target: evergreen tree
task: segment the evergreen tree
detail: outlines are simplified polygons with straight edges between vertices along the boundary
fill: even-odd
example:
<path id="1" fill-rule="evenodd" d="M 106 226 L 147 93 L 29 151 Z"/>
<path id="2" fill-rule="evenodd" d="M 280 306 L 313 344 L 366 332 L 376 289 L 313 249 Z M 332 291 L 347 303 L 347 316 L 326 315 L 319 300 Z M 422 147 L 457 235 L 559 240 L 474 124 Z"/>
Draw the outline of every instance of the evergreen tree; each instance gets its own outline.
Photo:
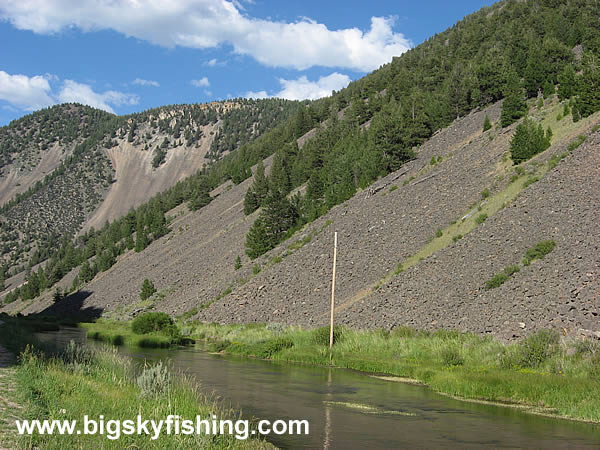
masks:
<path id="1" fill-rule="evenodd" d="M 589 62 L 584 69 L 581 79 L 579 94 L 577 101 L 577 109 L 580 116 L 585 118 L 598 111 L 600 111 L 600 67 L 596 64 L 592 62 Z"/>
<path id="2" fill-rule="evenodd" d="M 547 149 L 551 143 L 552 132 L 549 128 L 545 134 L 541 124 L 535 125 L 532 119 L 526 119 L 516 127 L 514 136 L 511 140 L 510 147 L 511 156 L 514 164 L 518 164 L 529 159 L 535 155 Z"/>
<path id="3" fill-rule="evenodd" d="M 558 81 L 559 85 L 558 90 L 558 95 L 560 100 L 568 100 L 576 94 L 576 74 L 575 70 L 571 64 L 567 64 L 564 68 L 562 72 L 558 76 Z"/>
<path id="4" fill-rule="evenodd" d="M 245 244 L 246 248 L 246 253 L 251 259 L 255 259 L 268 251 L 271 247 L 269 246 L 267 232 L 262 218 L 259 216 L 253 224 L 246 236 L 246 240 Z"/>
<path id="5" fill-rule="evenodd" d="M 509 71 L 504 91 L 504 98 L 500 121 L 503 128 L 513 123 L 522 117 L 523 117 L 526 111 L 526 104 L 523 97 L 523 93 L 518 76 L 515 70 L 512 67 Z"/>
<path id="6" fill-rule="evenodd" d="M 544 61 L 541 48 L 537 45 L 531 44 L 529 48 L 529 53 L 524 76 L 524 87 L 528 97 L 536 97 L 539 91 L 542 87 L 546 79 L 545 69 L 546 65 Z"/>
<path id="7" fill-rule="evenodd" d="M 239 270 L 242 266 L 241 257 L 238 255 L 235 261 L 234 268 L 234 270 Z"/>
<path id="8" fill-rule="evenodd" d="M 250 215 L 259 208 L 259 204 L 255 193 L 251 185 L 246 192 L 244 199 L 244 215 Z"/>
<path id="9" fill-rule="evenodd" d="M 404 141 L 406 130 L 400 114 L 400 110 L 394 102 L 390 102 L 382 111 L 375 116 L 372 121 L 369 130 L 369 136 L 374 149 L 381 152 L 384 161 L 389 172 L 396 170 L 406 162 L 414 158 L 414 151 Z"/>
<path id="10" fill-rule="evenodd" d="M 291 188 L 290 172 L 288 164 L 289 162 L 285 157 L 285 151 L 278 151 L 275 155 L 269 177 L 269 191 L 277 191 L 286 194 L 290 192 Z"/>
<path id="11" fill-rule="evenodd" d="M 254 176 L 254 180 L 252 186 L 252 188 L 259 204 L 260 205 L 267 195 L 269 187 L 269 184 L 265 175 L 265 170 L 264 165 L 262 160 L 260 160 L 257 165 L 257 167 Z"/>
<path id="12" fill-rule="evenodd" d="M 486 114 L 483 125 L 483 130 L 484 132 L 487 131 L 492 128 L 492 125 L 488 115 Z"/>
<path id="13" fill-rule="evenodd" d="M 189 208 L 193 211 L 199 210 L 201 208 L 207 205 L 212 201 L 212 197 L 210 195 L 210 185 L 206 177 L 202 177 L 198 183 L 193 189 L 189 203 Z"/>
<path id="14" fill-rule="evenodd" d="M 144 250 L 148 244 L 148 240 L 146 232 L 144 227 L 139 225 L 136 229 L 136 233 L 135 250 L 136 252 L 140 252 Z"/>
<path id="15" fill-rule="evenodd" d="M 142 301 L 147 299 L 151 297 L 156 291 L 156 289 L 154 286 L 152 281 L 148 279 L 144 279 L 143 283 L 141 288 L 140 297 Z"/>

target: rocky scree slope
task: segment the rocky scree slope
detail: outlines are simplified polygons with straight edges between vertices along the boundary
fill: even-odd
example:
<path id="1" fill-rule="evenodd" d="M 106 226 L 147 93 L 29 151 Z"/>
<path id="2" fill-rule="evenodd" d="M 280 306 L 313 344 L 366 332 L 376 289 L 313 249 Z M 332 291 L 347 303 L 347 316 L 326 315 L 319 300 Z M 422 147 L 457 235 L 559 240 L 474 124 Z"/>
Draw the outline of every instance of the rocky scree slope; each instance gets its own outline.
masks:
<path id="1" fill-rule="evenodd" d="M 252 179 L 237 185 L 225 184 L 211 194 L 217 198 L 199 212 L 188 212 L 184 205 L 173 210 L 172 232 L 140 253 L 128 252 L 108 271 L 99 275 L 83 289 L 89 294 L 82 305 L 54 304 L 47 293 L 41 302 L 20 306 L 24 313 L 45 310 L 74 312 L 73 308 L 99 308 L 107 317 L 126 318 L 148 309 L 162 310 L 176 316 L 186 313 L 199 320 L 223 322 L 271 322 L 317 326 L 328 322 L 333 230 L 339 233 L 336 301 L 338 322 L 355 327 L 393 327 L 409 325 L 425 328 L 451 328 L 493 334 L 510 339 L 541 328 L 559 327 L 568 332 L 599 331 L 600 291 L 597 226 L 600 134 L 592 131 L 599 117 L 571 127 L 550 149 L 522 165 L 524 173 L 534 173 L 554 155 L 563 155 L 569 142 L 580 133 L 590 135 L 585 142 L 537 182 L 525 187 L 518 197 L 467 234 L 392 277 L 395 268 L 434 241 L 436 233 L 477 214 L 478 207 L 509 189 L 514 170 L 506 154 L 515 126 L 481 131 L 485 114 L 496 124 L 500 113 L 499 103 L 460 119 L 420 146 L 417 158 L 335 208 L 262 257 L 250 262 L 243 254 L 245 235 L 256 215 L 243 215 L 243 197 Z M 484 282 L 507 266 L 520 263 L 526 250 L 546 239 L 554 239 L 558 245 L 550 255 L 523 268 L 498 289 L 486 290 Z M 160 292 L 144 303 L 138 299 L 142 279 L 151 278 Z M 234 270 L 236 256 L 242 256 L 242 268 Z"/>

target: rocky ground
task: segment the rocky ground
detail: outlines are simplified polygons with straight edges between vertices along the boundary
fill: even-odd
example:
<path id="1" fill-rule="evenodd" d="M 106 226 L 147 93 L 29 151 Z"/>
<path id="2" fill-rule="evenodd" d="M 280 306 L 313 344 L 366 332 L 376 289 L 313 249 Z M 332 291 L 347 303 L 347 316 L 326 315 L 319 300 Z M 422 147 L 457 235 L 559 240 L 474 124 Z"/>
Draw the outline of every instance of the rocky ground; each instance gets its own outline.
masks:
<path id="1" fill-rule="evenodd" d="M 331 211 L 264 256 L 252 262 L 244 255 L 244 238 L 256 215 L 243 216 L 243 198 L 251 180 L 235 185 L 225 185 L 214 191 L 215 201 L 194 214 L 181 207 L 173 211 L 172 232 L 138 254 L 129 252 L 108 272 L 99 275 L 87 287 L 83 301 L 59 308 L 89 308 L 117 317 L 125 317 L 149 307 L 176 315 L 197 309 L 194 318 L 205 321 L 228 322 L 273 322 L 314 326 L 327 323 L 331 277 L 333 231 L 339 234 L 336 299 L 338 321 L 354 327 L 391 327 L 409 325 L 426 328 L 446 327 L 492 334 L 510 339 L 550 325 L 569 332 L 600 331 L 597 314 L 600 310 L 600 265 L 597 229 L 599 207 L 600 135 L 591 131 L 598 118 L 570 129 L 554 146 L 527 165 L 525 170 L 534 170 L 554 154 L 564 153 L 566 146 L 579 132 L 591 135 L 585 143 L 538 182 L 530 185 L 513 202 L 462 238 L 373 289 L 376 284 L 402 262 L 418 252 L 442 229 L 478 208 L 485 188 L 493 195 L 507 186 L 512 170 L 505 156 L 514 127 L 481 131 L 486 113 L 494 123 L 500 116 L 499 104 L 460 119 L 420 147 L 417 158 Z M 558 245 L 548 257 L 523 268 L 500 288 L 485 291 L 485 282 L 506 266 L 520 262 L 526 250 L 545 239 L 554 239 Z M 160 292 L 149 302 L 141 303 L 138 296 L 143 278 L 151 278 Z M 13 306 L 27 313 L 53 307 L 50 293 L 40 303 Z M 235 258 L 242 256 L 243 268 L 234 271 Z"/>

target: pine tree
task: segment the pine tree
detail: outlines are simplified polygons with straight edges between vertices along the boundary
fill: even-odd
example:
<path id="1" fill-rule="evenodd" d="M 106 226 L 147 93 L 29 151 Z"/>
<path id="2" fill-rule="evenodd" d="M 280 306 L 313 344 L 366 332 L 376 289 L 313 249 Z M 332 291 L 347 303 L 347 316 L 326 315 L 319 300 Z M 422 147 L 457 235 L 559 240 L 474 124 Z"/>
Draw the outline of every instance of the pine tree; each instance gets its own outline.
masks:
<path id="1" fill-rule="evenodd" d="M 558 95 L 560 100 L 568 100 L 576 94 L 576 74 L 575 70 L 571 64 L 567 64 L 562 71 L 558 76 L 559 87 L 558 88 Z"/>
<path id="2" fill-rule="evenodd" d="M 580 84 L 580 90 L 577 102 L 578 113 L 584 118 L 589 116 L 597 111 L 600 111 L 600 68 L 594 63 L 590 62 L 584 69 Z"/>
<path id="3" fill-rule="evenodd" d="M 284 151 L 279 150 L 275 155 L 269 177 L 269 191 L 278 191 L 286 194 L 290 192 L 291 188 L 290 172 L 288 164 L 286 160 Z"/>
<path id="4" fill-rule="evenodd" d="M 514 164 L 518 164 L 529 159 L 535 155 L 547 149 L 551 143 L 552 132 L 549 127 L 545 134 L 541 124 L 536 125 L 531 119 L 526 119 L 516 127 L 515 134 L 511 140 L 510 147 L 511 156 Z"/>
<path id="5" fill-rule="evenodd" d="M 246 249 L 246 253 L 251 259 L 255 259 L 270 250 L 266 229 L 262 218 L 259 216 L 253 224 L 247 234 L 245 243 Z"/>
<path id="6" fill-rule="evenodd" d="M 143 226 L 139 227 L 139 225 L 136 229 L 135 251 L 139 253 L 140 252 L 144 250 L 148 244 L 148 240 L 146 232 L 144 227 Z"/>
<path id="7" fill-rule="evenodd" d="M 488 115 L 486 114 L 483 125 L 483 130 L 484 132 L 487 131 L 492 128 L 492 125 Z"/>
<path id="8" fill-rule="evenodd" d="M 390 102 L 381 112 L 374 116 L 369 129 L 369 134 L 373 147 L 382 154 L 384 160 L 388 171 L 395 171 L 406 162 L 414 158 L 414 151 L 404 142 L 404 138 L 406 131 L 399 109 L 394 102 Z"/>
<path id="9" fill-rule="evenodd" d="M 546 79 L 545 69 L 546 65 L 544 61 L 541 49 L 538 45 L 530 45 L 527 63 L 524 75 L 524 87 L 528 97 L 536 97 L 538 93 L 539 89 L 541 89 Z"/>
<path id="10" fill-rule="evenodd" d="M 265 170 L 264 165 L 262 160 L 260 160 L 257 165 L 256 171 L 255 171 L 253 184 L 252 186 L 258 201 L 260 205 L 264 199 L 267 195 L 269 187 L 267 179 L 265 175 Z"/>
<path id="11" fill-rule="evenodd" d="M 212 197 L 210 195 L 210 185 L 206 177 L 201 177 L 200 181 L 197 184 L 193 189 L 189 203 L 189 208 L 193 211 L 199 210 L 201 208 L 207 205 L 212 201 Z"/>
<path id="12" fill-rule="evenodd" d="M 259 204 L 255 193 L 251 185 L 247 191 L 244 198 L 244 215 L 250 215 L 259 208 Z"/>
<path id="13" fill-rule="evenodd" d="M 507 80 L 504 91 L 504 98 L 500 121 L 503 128 L 513 123 L 520 118 L 523 117 L 526 111 L 526 104 L 523 97 L 523 93 L 518 76 L 515 70 L 511 68 L 508 73 Z"/>
<path id="14" fill-rule="evenodd" d="M 151 297 L 156 291 L 156 289 L 153 284 L 151 280 L 145 278 L 142 284 L 140 295 L 141 300 L 145 300 Z"/>

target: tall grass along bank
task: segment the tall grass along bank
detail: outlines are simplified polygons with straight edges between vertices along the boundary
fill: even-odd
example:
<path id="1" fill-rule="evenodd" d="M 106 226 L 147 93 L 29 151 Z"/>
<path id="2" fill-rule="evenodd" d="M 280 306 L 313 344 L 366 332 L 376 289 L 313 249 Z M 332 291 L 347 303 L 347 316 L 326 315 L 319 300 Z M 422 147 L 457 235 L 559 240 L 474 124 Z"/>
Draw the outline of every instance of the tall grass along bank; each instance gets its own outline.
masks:
<path id="1" fill-rule="evenodd" d="M 518 405 L 533 413 L 600 423 L 600 344 L 587 340 L 566 341 L 557 331 L 543 330 L 517 343 L 505 344 L 493 338 L 445 330 L 433 332 L 417 331 L 410 328 L 400 328 L 392 331 L 378 330 L 359 331 L 336 327 L 334 348 L 329 352 L 329 327 L 312 330 L 276 325 L 234 325 L 196 324 L 192 334 L 208 343 L 208 350 L 268 359 L 317 365 L 329 365 L 372 373 L 389 375 L 425 384 L 435 391 L 464 399 Z"/>

